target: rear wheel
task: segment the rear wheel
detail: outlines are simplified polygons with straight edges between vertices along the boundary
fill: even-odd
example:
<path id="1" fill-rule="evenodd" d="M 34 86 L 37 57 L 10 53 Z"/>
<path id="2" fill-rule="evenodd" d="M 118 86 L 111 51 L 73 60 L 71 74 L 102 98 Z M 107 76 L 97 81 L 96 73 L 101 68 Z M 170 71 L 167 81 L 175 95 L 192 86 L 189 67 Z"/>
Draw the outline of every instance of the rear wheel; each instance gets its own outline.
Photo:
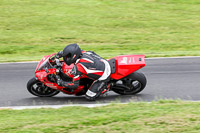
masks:
<path id="1" fill-rule="evenodd" d="M 29 80 L 27 84 L 27 90 L 32 94 L 39 97 L 51 97 L 57 95 L 60 91 L 50 88 L 45 85 L 40 81 L 35 78 L 33 78 Z"/>
<path id="2" fill-rule="evenodd" d="M 142 91 L 145 87 L 147 82 L 146 78 L 144 74 L 140 72 L 135 72 L 122 79 L 117 81 L 115 85 L 112 88 L 113 91 L 119 94 L 124 95 L 133 95 L 138 93 Z"/>

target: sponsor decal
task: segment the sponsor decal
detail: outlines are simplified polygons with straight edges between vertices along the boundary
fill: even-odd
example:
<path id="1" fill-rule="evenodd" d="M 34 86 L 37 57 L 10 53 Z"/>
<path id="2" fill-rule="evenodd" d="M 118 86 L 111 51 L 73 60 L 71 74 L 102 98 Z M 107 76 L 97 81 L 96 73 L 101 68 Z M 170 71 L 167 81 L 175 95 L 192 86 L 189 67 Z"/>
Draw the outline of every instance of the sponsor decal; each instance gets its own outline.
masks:
<path id="1" fill-rule="evenodd" d="M 55 84 L 51 83 L 46 83 L 47 86 L 53 86 Z"/>
<path id="2" fill-rule="evenodd" d="M 57 89 L 57 87 L 52 83 L 46 83 L 45 85 L 53 89 Z"/>
<path id="3" fill-rule="evenodd" d="M 69 76 L 70 75 L 71 75 L 72 70 L 71 69 L 67 71 L 66 72 L 65 74 Z"/>
<path id="4" fill-rule="evenodd" d="M 120 64 L 131 64 L 135 63 L 135 58 L 133 57 L 123 57 L 121 61 L 120 60 Z"/>

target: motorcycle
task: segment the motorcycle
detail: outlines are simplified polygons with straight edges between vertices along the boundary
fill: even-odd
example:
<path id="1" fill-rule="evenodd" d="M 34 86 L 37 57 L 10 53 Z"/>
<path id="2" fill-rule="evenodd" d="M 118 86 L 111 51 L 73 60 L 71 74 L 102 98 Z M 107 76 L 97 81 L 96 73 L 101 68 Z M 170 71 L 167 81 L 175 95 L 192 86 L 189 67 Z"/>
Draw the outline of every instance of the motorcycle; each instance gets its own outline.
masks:
<path id="1" fill-rule="evenodd" d="M 35 77 L 32 78 L 28 81 L 27 86 L 27 90 L 32 94 L 39 97 L 51 97 L 56 95 L 60 92 L 67 94 L 79 96 L 81 95 L 85 95 L 87 91 L 93 82 L 94 80 L 82 75 L 80 79 L 80 84 L 78 88 L 72 91 L 71 89 L 60 86 L 57 83 L 58 77 L 65 81 L 72 81 L 73 76 L 71 73 L 74 64 L 70 65 L 71 66 L 66 65 L 64 61 L 55 58 L 56 53 L 46 56 L 44 56 L 38 64 L 35 70 Z M 111 67 L 111 73 L 110 80 L 108 83 L 107 87 L 110 90 L 106 90 L 101 93 L 103 94 L 107 91 L 113 91 L 116 93 L 123 95 L 133 95 L 138 93 L 142 91 L 145 87 L 147 82 L 146 78 L 144 74 L 138 71 L 137 71 L 145 66 L 145 56 L 143 55 L 121 55 L 108 60 L 109 63 Z"/>

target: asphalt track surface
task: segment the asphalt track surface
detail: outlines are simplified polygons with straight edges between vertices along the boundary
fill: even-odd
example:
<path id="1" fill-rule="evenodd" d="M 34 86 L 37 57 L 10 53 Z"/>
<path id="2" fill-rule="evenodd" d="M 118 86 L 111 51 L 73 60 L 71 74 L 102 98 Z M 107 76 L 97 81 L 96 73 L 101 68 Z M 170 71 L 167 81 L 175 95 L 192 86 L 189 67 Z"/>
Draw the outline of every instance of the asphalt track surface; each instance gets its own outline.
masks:
<path id="1" fill-rule="evenodd" d="M 119 95 L 111 91 L 107 97 L 101 97 L 95 102 L 90 102 L 85 99 L 84 96 L 74 96 L 66 95 L 61 93 L 56 96 L 44 98 L 36 97 L 30 94 L 26 89 L 26 84 L 30 78 L 34 77 L 34 71 L 37 63 L 8 63 L 0 64 L 0 107 L 17 106 L 24 106 L 47 105 L 56 105 L 79 104 L 88 104 L 118 102 L 124 102 L 149 101 L 153 101 L 163 99 L 177 99 L 199 101 L 200 99 L 200 57 L 185 57 L 181 58 L 166 58 L 150 59 L 146 59 L 146 67 L 140 70 L 145 74 L 148 81 L 146 88 L 140 93 L 136 95 Z"/>

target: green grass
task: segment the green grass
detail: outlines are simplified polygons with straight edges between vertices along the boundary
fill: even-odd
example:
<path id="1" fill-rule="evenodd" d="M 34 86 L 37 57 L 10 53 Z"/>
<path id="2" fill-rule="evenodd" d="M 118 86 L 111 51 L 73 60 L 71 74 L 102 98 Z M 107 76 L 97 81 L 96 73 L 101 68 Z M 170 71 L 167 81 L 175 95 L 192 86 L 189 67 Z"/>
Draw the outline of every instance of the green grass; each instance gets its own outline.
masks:
<path id="1" fill-rule="evenodd" d="M 200 102 L 194 102 L 172 101 L 162 101 L 147 103 L 142 102 L 125 104 L 113 104 L 108 106 L 102 107 L 91 108 L 81 107 L 68 107 L 57 109 L 43 109 L 9 110 L 0 110 L 0 132 L 3 133 L 61 133 L 86 133 L 90 132 L 99 133 L 116 133 L 120 132 L 125 133 L 134 133 L 132 132 L 141 133 L 167 133 L 171 132 L 180 133 L 200 133 Z"/>
<path id="2" fill-rule="evenodd" d="M 68 43 L 79 43 L 84 50 L 93 50 L 105 58 L 109 58 L 117 55 L 130 54 L 146 54 L 147 57 L 164 56 L 175 56 L 200 55 L 200 1 L 198 0 L 0 0 L 0 62 L 38 60 L 43 56 L 63 49 Z"/>

